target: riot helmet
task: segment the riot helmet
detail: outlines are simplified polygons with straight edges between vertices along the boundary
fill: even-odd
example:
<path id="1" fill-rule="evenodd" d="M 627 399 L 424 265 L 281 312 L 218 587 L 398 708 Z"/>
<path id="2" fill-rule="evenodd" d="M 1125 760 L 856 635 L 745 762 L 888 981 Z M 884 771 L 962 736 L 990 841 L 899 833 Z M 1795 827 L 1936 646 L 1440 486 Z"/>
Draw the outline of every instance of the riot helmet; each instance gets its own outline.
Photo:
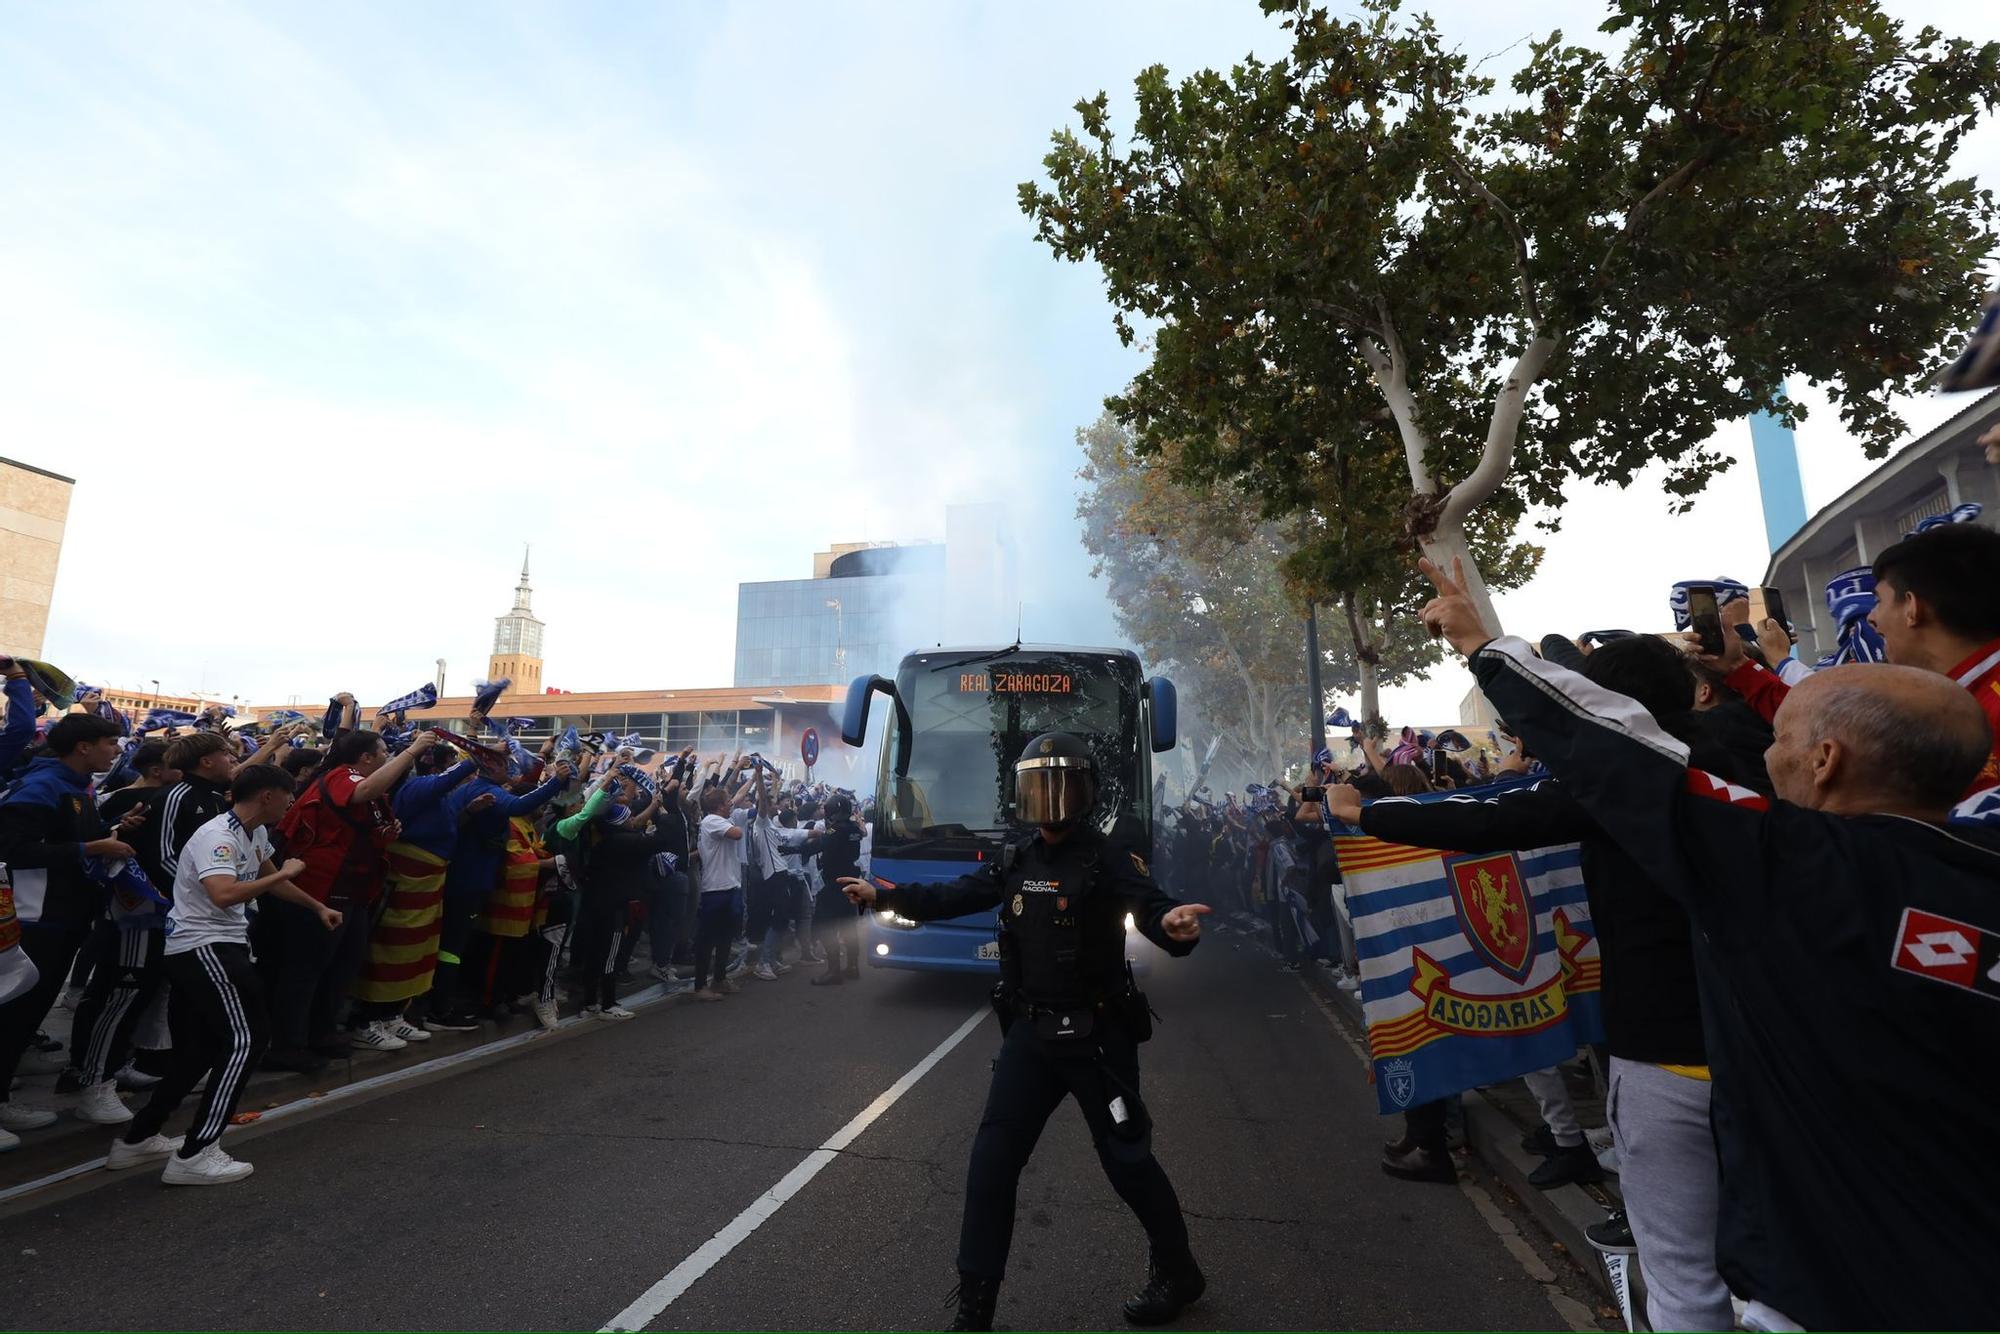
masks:
<path id="1" fill-rule="evenodd" d="M 1096 763 L 1084 743 L 1068 733 L 1052 732 L 1034 738 L 1023 751 L 1015 766 L 1016 811 L 1023 823 L 1052 828 L 1067 828 L 1087 820 L 1095 804 L 1099 787 Z"/>

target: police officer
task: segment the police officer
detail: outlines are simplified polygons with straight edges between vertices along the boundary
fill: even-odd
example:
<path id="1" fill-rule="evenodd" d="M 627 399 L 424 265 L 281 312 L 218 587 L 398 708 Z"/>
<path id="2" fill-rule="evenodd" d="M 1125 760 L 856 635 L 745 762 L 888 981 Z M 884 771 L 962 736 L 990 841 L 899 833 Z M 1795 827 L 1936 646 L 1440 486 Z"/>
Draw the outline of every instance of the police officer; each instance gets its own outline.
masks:
<path id="1" fill-rule="evenodd" d="M 1051 732 L 1031 740 L 1015 766 L 1018 815 L 1039 832 L 1011 840 L 999 860 L 948 884 L 892 886 L 847 876 L 838 882 L 851 900 L 921 921 L 950 918 L 998 907 L 1002 982 L 994 989 L 1004 1037 L 970 1162 L 960 1243 L 957 1330 L 990 1330 L 1013 1230 L 1017 1181 L 1045 1124 L 1066 1095 L 1076 1096 L 1108 1179 L 1147 1229 L 1151 1257 L 1146 1284 L 1122 1308 L 1128 1322 L 1148 1326 L 1170 1321 L 1204 1292 L 1205 1280 L 1193 1257 L 1177 1195 L 1150 1148 L 1150 1122 L 1140 1097 L 1137 1045 L 1151 1035 L 1151 1015 L 1126 966 L 1124 921 L 1130 913 L 1140 932 L 1173 956 L 1187 956 L 1198 942 L 1205 905 L 1178 903 L 1154 885 L 1143 855 L 1103 835 L 1091 818 L 1098 787 L 1096 766 L 1082 741 Z"/>

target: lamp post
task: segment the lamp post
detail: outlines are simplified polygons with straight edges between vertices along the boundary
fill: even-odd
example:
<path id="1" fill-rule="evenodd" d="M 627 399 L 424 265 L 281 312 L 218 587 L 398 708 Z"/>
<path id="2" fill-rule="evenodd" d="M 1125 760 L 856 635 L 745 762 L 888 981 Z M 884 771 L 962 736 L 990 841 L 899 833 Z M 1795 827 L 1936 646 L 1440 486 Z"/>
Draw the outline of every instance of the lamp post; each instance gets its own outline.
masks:
<path id="1" fill-rule="evenodd" d="M 150 680 L 154 687 L 154 692 L 152 702 L 152 707 L 159 707 L 160 703 L 160 680 L 156 678 Z"/>

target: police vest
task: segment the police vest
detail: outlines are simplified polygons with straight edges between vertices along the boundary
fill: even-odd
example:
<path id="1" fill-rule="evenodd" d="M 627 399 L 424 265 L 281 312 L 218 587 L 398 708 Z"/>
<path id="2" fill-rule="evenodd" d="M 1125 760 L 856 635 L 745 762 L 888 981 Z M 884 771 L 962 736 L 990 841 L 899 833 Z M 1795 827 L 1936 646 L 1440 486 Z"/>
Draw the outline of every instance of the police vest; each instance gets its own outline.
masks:
<path id="1" fill-rule="evenodd" d="M 1105 840 L 1093 830 L 1051 847 L 1038 837 L 1010 846 L 998 914 L 1002 977 L 1021 999 L 1033 1005 L 1075 1004 L 1112 998 L 1126 990 L 1124 917 L 1126 910 L 1104 870 Z"/>

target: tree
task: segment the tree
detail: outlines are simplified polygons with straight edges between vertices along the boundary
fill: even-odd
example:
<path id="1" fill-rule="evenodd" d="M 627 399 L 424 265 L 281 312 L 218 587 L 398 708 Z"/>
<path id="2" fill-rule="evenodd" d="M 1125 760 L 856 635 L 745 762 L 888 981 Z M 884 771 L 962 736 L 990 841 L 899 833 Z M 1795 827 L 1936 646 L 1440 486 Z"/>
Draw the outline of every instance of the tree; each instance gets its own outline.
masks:
<path id="1" fill-rule="evenodd" d="M 1306 597 L 1321 592 L 1311 586 L 1312 558 L 1275 523 L 1262 520 L 1226 490 L 1184 487 L 1173 479 L 1171 447 L 1164 458 L 1141 459 L 1135 452 L 1132 434 L 1107 415 L 1077 434 L 1086 459 L 1079 475 L 1086 485 L 1078 505 L 1085 545 L 1095 559 L 1094 573 L 1106 580 L 1119 628 L 1154 661 L 1173 664 L 1178 685 L 1198 704 L 1200 716 L 1240 747 L 1240 761 L 1262 779 L 1305 757 L 1309 723 L 1303 631 Z M 1376 672 L 1391 682 L 1407 679 L 1440 659 L 1437 645 L 1406 615 L 1388 617 L 1376 631 Z M 1351 694 L 1362 682 L 1350 635 L 1336 625 L 1322 640 L 1322 689 Z"/>
<path id="2" fill-rule="evenodd" d="M 1306 0 L 1261 0 L 1295 36 L 1290 56 L 1172 82 L 1158 65 L 1139 74 L 1130 149 L 1117 148 L 1104 94 L 1077 104 L 1082 133 L 1060 130 L 1045 161 L 1049 188 L 1024 183 L 1020 202 L 1056 255 L 1100 264 L 1125 342 L 1149 331 L 1152 358 L 1127 391 L 1106 401 L 1148 455 L 1174 447 L 1183 478 L 1233 481 L 1275 513 L 1300 508 L 1299 473 L 1326 466 L 1326 441 L 1285 414 L 1312 398 L 1311 419 L 1388 417 L 1395 433 L 1375 438 L 1403 470 L 1406 531 L 1436 560 L 1467 555 L 1467 520 L 1484 504 L 1509 521 L 1531 504 L 1558 508 L 1569 478 L 1626 483 L 1650 460 L 1667 461 L 1669 502 L 1681 509 L 1730 460 L 1708 443 L 1717 424 L 1761 410 L 1799 415 L 1783 388 L 1788 375 L 1820 385 L 1871 454 L 1882 454 L 1904 429 L 1888 400 L 1915 387 L 1975 307 L 1978 264 L 1993 245 L 1992 195 L 1949 173 L 1953 150 L 2000 90 L 2000 42 L 1976 46 L 1888 20 L 1874 0 L 1618 0 L 1603 29 L 1626 43 L 1615 58 L 1551 35 L 1535 44 L 1504 99 L 1423 17 L 1403 18 L 1395 0 L 1363 0 L 1361 16 L 1344 22 Z"/>

